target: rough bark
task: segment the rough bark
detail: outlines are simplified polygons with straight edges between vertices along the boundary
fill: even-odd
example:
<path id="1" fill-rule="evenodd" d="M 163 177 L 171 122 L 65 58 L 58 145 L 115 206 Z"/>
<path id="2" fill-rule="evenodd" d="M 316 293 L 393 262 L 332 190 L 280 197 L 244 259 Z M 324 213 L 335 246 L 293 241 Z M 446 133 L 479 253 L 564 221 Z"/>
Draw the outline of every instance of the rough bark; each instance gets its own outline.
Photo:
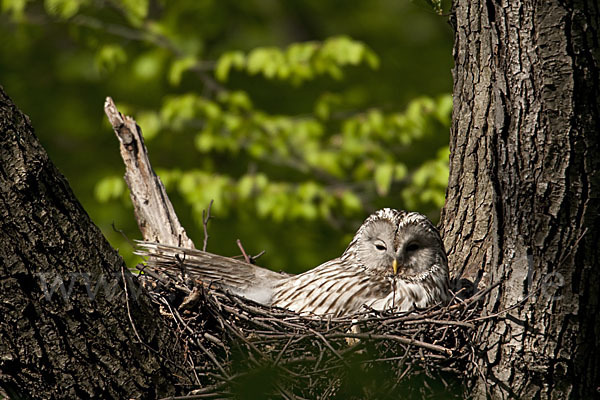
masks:
<path id="1" fill-rule="evenodd" d="M 12 398 L 149 398 L 176 393 L 175 384 L 188 381 L 180 366 L 184 365 L 183 349 L 174 344 L 170 332 L 161 321 L 157 310 L 149 306 L 146 296 L 138 291 L 121 258 L 110 246 L 75 198 L 65 179 L 56 169 L 35 137 L 29 119 L 16 108 L 0 87 L 0 385 Z M 55 284 L 64 283 L 65 295 Z M 122 290 L 125 281 L 129 291 Z M 52 289 L 57 291 L 49 296 Z"/>
<path id="2" fill-rule="evenodd" d="M 455 274 L 479 282 L 502 282 L 483 309 L 486 314 L 502 312 L 500 321 L 485 323 L 480 332 L 481 360 L 474 385 L 476 397 L 509 398 L 598 398 L 600 342 L 599 296 L 600 292 L 600 224 L 598 196 L 600 192 L 600 96 L 599 3 L 595 0 L 564 2 L 556 0 L 519 0 L 504 2 L 489 0 L 455 0 L 453 5 L 455 30 L 454 110 L 451 134 L 450 178 L 442 224 L 450 265 Z M 507 312 L 501 311 L 519 302 L 520 306 Z"/>

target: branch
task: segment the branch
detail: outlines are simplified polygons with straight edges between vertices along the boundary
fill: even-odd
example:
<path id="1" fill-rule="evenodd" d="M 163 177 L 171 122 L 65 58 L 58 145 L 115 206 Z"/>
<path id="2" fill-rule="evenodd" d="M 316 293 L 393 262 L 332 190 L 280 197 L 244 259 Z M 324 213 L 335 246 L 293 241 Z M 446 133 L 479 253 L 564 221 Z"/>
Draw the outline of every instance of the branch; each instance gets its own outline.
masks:
<path id="1" fill-rule="evenodd" d="M 111 97 L 107 97 L 104 107 L 107 116 L 120 142 L 120 151 L 126 168 L 125 179 L 130 190 L 130 194 L 136 218 L 139 228 L 142 233 L 144 240 L 189 248 L 195 248 L 178 219 L 164 187 L 160 179 L 152 169 L 144 142 L 141 130 L 133 118 L 121 114 L 117 109 Z"/>
<path id="2" fill-rule="evenodd" d="M 208 206 L 207 210 L 203 210 L 203 217 L 202 215 L 203 224 L 204 238 L 202 251 L 206 251 L 208 242 L 209 235 L 208 232 L 208 223 L 211 218 L 211 210 L 214 200 L 211 199 L 211 200 Z"/>

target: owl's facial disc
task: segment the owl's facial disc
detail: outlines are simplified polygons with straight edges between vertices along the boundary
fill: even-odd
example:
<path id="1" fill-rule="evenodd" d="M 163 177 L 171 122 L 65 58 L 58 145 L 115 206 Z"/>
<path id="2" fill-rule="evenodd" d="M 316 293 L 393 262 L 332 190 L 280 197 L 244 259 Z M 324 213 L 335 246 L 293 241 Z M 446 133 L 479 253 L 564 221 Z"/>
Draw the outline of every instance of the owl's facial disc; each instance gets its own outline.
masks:
<path id="1" fill-rule="evenodd" d="M 422 245 L 413 238 L 408 238 L 408 242 L 400 240 L 400 243 L 396 252 L 394 258 L 392 265 L 394 275 L 398 275 L 398 271 L 404 273 L 409 269 L 410 269 L 412 264 L 413 264 L 414 258 L 418 257 L 420 253 L 424 251 Z"/>
<path id="2" fill-rule="evenodd" d="M 417 213 L 409 213 L 393 212 L 389 209 L 383 209 L 370 216 L 360 228 L 349 246 L 344 253 L 343 257 L 364 268 L 367 273 L 383 277 L 391 276 L 410 281 L 423 279 L 435 269 L 442 269 L 447 271 L 447 260 L 441 239 L 437 230 L 425 216 Z"/>
<path id="3" fill-rule="evenodd" d="M 399 277 L 410 278 L 425 273 L 440 262 L 439 253 L 442 252 L 441 247 L 441 243 L 435 236 L 435 232 L 421 229 L 418 225 L 408 224 L 398 230 L 397 251 L 395 255 L 396 273 Z"/>
<path id="4" fill-rule="evenodd" d="M 389 275 L 391 272 L 391 267 L 395 254 L 395 247 L 394 235 L 398 226 L 387 220 L 380 219 L 371 222 L 363 227 L 359 233 L 354 244 L 349 249 L 353 254 L 354 259 L 363 266 L 371 273 L 378 275 Z"/>

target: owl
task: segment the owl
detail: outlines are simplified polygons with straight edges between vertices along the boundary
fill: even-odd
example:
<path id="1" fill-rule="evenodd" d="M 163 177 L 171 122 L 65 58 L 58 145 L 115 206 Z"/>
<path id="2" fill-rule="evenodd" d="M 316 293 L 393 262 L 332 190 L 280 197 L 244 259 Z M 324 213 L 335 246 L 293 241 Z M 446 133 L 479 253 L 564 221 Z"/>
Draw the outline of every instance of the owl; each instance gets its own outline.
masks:
<path id="1" fill-rule="evenodd" d="M 385 208 L 369 216 L 360 227 L 342 255 L 303 273 L 295 275 L 276 272 L 245 262 L 201 251 L 147 242 L 140 242 L 137 254 L 148 257 L 148 262 L 151 267 L 185 272 L 211 287 L 218 286 L 225 290 L 267 306 L 281 307 L 306 316 L 345 316 L 370 309 L 380 311 L 407 311 L 446 302 L 449 298 L 449 288 L 447 258 L 439 232 L 426 217 L 418 213 Z"/>

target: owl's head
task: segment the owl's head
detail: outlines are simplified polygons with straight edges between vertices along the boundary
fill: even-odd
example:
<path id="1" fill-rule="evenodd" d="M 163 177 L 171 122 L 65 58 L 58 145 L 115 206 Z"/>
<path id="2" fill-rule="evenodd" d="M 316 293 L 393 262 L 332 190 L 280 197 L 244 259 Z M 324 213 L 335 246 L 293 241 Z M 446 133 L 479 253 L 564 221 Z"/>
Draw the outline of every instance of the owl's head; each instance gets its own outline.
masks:
<path id="1" fill-rule="evenodd" d="M 386 208 L 380 210 L 368 217 L 359 229 L 352 241 L 342 256 L 343 259 L 361 264 L 369 273 L 384 276 L 394 276 L 411 281 L 418 281 L 423 279 L 435 270 L 447 274 L 447 260 L 442 240 L 438 231 L 426 217 L 416 212 L 407 212 Z"/>

